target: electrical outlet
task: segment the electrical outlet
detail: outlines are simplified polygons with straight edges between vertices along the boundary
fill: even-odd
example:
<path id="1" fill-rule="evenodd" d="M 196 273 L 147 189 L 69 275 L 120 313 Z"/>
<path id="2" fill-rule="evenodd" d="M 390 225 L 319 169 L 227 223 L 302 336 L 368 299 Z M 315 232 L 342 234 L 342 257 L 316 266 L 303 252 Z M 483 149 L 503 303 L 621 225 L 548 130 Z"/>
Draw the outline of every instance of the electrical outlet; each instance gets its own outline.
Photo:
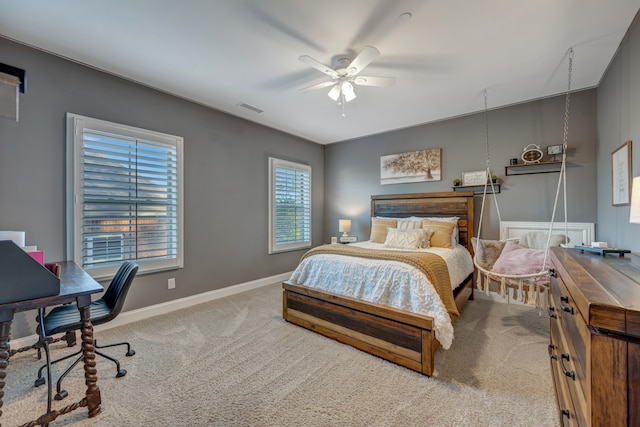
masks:
<path id="1" fill-rule="evenodd" d="M 175 280 L 175 278 L 169 278 L 168 281 L 168 289 L 174 289 L 176 285 Z"/>

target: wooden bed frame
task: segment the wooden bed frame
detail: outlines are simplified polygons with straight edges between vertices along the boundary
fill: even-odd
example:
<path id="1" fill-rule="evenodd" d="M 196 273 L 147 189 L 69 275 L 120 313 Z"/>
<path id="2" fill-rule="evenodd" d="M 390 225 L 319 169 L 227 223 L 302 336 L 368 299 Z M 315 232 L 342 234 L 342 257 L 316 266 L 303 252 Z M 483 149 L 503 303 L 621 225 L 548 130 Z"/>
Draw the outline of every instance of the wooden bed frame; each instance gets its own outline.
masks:
<path id="1" fill-rule="evenodd" d="M 287 321 L 426 375 L 431 376 L 434 370 L 434 355 L 440 344 L 435 336 L 432 317 L 318 290 L 299 284 L 283 282 L 283 318 Z M 474 196 L 472 192 L 441 192 L 375 196 L 371 196 L 371 216 L 398 217 L 420 216 L 424 217 L 447 216 L 458 216 L 459 242 L 473 252 L 471 245 L 474 220 Z M 460 312 L 466 301 L 473 298 L 472 273 L 454 292 L 457 307 Z"/>

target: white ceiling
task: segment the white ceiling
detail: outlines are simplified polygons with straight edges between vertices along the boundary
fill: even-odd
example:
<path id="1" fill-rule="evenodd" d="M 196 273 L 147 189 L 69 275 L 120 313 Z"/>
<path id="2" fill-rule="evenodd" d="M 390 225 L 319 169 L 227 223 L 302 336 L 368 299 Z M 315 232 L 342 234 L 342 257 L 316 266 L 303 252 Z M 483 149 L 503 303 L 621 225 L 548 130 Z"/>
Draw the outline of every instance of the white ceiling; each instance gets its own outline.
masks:
<path id="1" fill-rule="evenodd" d="M 567 90 L 568 49 L 574 49 L 572 90 L 597 86 L 640 6 L 640 0 L 480 0 L 106 0 L 0 0 L 0 35 L 246 119 L 323 144 L 356 138 L 481 111 L 484 107 L 483 89 L 487 88 L 489 109 L 563 93 Z M 345 118 L 340 107 L 326 95 L 330 88 L 302 93 L 300 89 L 329 79 L 297 58 L 306 54 L 327 65 L 339 54 L 357 54 L 367 45 L 377 47 L 381 53 L 361 74 L 397 78 L 395 86 L 384 88 L 355 86 L 357 98 L 345 106 Z M 244 102 L 265 111 L 259 114 L 238 106 Z M 413 15 L 409 20 L 398 19 L 406 11 Z"/>

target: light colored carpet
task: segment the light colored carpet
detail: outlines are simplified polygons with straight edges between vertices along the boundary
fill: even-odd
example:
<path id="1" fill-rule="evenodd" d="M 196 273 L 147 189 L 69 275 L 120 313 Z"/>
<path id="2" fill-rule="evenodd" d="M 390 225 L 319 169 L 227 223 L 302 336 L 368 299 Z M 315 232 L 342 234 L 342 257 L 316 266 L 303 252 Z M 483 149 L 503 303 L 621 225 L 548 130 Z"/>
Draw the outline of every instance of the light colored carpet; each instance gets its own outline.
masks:
<path id="1" fill-rule="evenodd" d="M 285 322 L 281 319 L 281 287 L 277 284 L 98 333 L 98 342 L 131 341 L 137 353 L 134 357 L 124 357 L 124 351 L 115 351 L 128 375 L 116 380 L 114 365 L 98 357 L 99 382 L 103 401 L 101 414 L 89 420 L 85 407 L 59 418 L 52 426 L 461 426 L 554 426 L 559 424 L 547 352 L 549 319 L 531 307 L 503 304 L 477 299 L 468 303 L 462 315 L 455 323 L 455 338 L 451 349 L 436 353 L 436 374 L 429 378 Z M 34 419 L 46 403 L 46 386 L 33 388 L 38 363 L 33 352 L 15 356 L 8 367 L 2 421 L 3 425 L 12 426 Z M 70 396 L 61 402 L 54 402 L 55 408 L 71 404 L 85 390 L 81 369 L 77 369 L 64 385 Z M 67 353 L 70 349 L 58 346 L 53 349 L 54 358 Z"/>

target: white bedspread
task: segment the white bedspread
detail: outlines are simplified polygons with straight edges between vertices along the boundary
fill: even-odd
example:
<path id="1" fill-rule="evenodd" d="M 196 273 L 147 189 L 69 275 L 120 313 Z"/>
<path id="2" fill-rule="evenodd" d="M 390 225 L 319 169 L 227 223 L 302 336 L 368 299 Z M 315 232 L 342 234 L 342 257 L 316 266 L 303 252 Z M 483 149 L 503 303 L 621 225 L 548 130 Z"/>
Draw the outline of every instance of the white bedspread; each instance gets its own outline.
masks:
<path id="1" fill-rule="evenodd" d="M 352 297 L 430 316 L 434 319 L 434 331 L 443 348 L 448 349 L 452 342 L 454 335 L 450 316 L 435 289 L 424 274 L 414 267 L 398 261 L 379 260 L 329 254 L 318 254 L 303 260 L 292 274 L 290 281 L 345 296 Z M 461 244 L 453 248 L 433 248 L 416 250 L 435 253 L 444 259 L 448 267 L 451 279 L 452 288 L 456 288 L 473 270 L 473 261 L 469 252 Z M 381 244 L 369 242 L 361 242 L 354 244 L 363 247 L 384 250 L 394 250 L 385 247 Z"/>

